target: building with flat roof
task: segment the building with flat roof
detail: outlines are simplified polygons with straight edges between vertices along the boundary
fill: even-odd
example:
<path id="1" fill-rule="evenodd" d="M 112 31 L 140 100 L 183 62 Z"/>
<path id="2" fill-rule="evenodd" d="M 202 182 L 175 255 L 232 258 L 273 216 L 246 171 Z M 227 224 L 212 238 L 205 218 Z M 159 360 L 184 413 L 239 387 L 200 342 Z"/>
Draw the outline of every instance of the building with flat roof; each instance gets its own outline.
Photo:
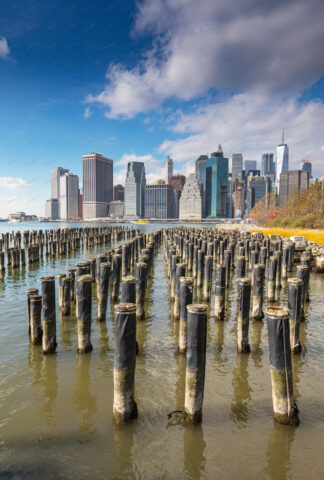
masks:
<path id="1" fill-rule="evenodd" d="M 51 219 L 51 220 L 55 220 L 59 219 L 59 203 L 58 199 L 54 198 L 52 198 L 47 200 L 46 199 L 45 210 L 45 217 Z"/>
<path id="2" fill-rule="evenodd" d="M 113 186 L 113 201 L 117 201 L 118 200 L 123 202 L 124 200 L 124 186 L 120 184 Z"/>
<path id="3" fill-rule="evenodd" d="M 109 216 L 114 218 L 117 217 L 123 217 L 124 215 L 124 202 L 123 202 L 119 200 L 114 200 L 116 201 L 111 201 L 109 205 Z"/>
<path id="4" fill-rule="evenodd" d="M 236 175 L 236 179 L 240 181 L 242 181 L 243 167 L 243 157 L 242 153 L 238 153 L 236 154 L 232 154 L 232 171 L 233 181 L 234 181 Z"/>
<path id="5" fill-rule="evenodd" d="M 60 176 L 60 201 L 59 199 L 60 217 L 62 219 L 66 219 L 79 218 L 79 180 L 78 176 L 69 172 Z"/>
<path id="6" fill-rule="evenodd" d="M 82 156 L 83 172 L 83 219 L 91 219 L 107 217 L 108 213 L 108 206 L 113 197 L 113 160 L 105 157 L 100 153 L 93 153 Z"/>
<path id="7" fill-rule="evenodd" d="M 166 169 L 165 176 L 165 181 L 168 185 L 169 184 L 169 180 L 173 175 L 173 160 L 168 156 L 166 160 L 166 164 L 165 169 Z"/>
<path id="8" fill-rule="evenodd" d="M 155 184 L 151 185 L 145 185 L 145 218 L 150 219 L 150 218 L 159 219 L 170 219 L 176 217 L 176 209 L 175 200 L 174 189 L 172 185 L 164 184 Z"/>
<path id="9" fill-rule="evenodd" d="M 210 158 L 207 159 L 206 166 L 206 186 L 205 203 L 204 216 L 214 218 L 223 217 L 227 217 L 228 213 L 227 203 L 228 189 L 228 178 L 229 174 L 228 169 L 228 158 L 224 157 L 221 145 L 219 145 L 217 152 L 213 153 Z"/>
<path id="10" fill-rule="evenodd" d="M 69 172 L 69 169 L 66 169 L 61 167 L 57 167 L 57 168 L 51 171 L 51 198 L 53 199 L 57 199 L 58 201 L 58 218 L 60 218 L 60 209 L 59 205 L 60 197 L 60 179 L 62 175 Z"/>
<path id="11" fill-rule="evenodd" d="M 276 172 L 274 157 L 273 153 L 265 153 L 262 155 L 261 168 L 261 175 L 264 176 L 271 174 L 275 174 Z"/>
<path id="12" fill-rule="evenodd" d="M 287 196 L 294 191 L 301 192 L 309 189 L 309 175 L 307 171 L 297 170 L 291 170 L 280 174 L 280 186 L 279 190 L 280 194 L 280 206 L 284 206 Z"/>
<path id="13" fill-rule="evenodd" d="M 143 162 L 129 162 L 127 168 L 124 196 L 124 213 L 125 217 L 134 218 L 139 218 L 144 216 L 144 208 L 145 186 L 146 184 L 145 167 Z"/>
<path id="14" fill-rule="evenodd" d="M 309 178 L 312 178 L 312 163 L 310 161 L 304 160 L 303 161 L 302 166 L 302 170 L 308 172 L 309 176 Z"/>
<path id="15" fill-rule="evenodd" d="M 244 160 L 244 170 L 247 172 L 254 170 L 257 170 L 257 161 L 255 160 Z"/>

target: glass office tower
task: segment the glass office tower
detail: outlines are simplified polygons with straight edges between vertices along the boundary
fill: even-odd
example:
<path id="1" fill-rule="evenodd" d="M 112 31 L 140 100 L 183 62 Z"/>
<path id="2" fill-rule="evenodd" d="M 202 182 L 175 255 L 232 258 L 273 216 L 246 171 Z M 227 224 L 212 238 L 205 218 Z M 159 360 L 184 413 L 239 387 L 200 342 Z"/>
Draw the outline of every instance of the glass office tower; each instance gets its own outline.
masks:
<path id="1" fill-rule="evenodd" d="M 124 194 L 124 199 L 125 217 L 140 217 L 144 216 L 144 200 L 146 180 L 145 175 L 145 167 L 143 162 L 129 162 L 127 167 L 127 171 Z"/>
<path id="2" fill-rule="evenodd" d="M 219 145 L 217 152 L 213 153 L 206 163 L 206 187 L 205 210 L 205 216 L 214 218 L 219 217 L 227 217 L 227 203 L 228 181 L 228 158 L 224 157 L 221 146 Z"/>

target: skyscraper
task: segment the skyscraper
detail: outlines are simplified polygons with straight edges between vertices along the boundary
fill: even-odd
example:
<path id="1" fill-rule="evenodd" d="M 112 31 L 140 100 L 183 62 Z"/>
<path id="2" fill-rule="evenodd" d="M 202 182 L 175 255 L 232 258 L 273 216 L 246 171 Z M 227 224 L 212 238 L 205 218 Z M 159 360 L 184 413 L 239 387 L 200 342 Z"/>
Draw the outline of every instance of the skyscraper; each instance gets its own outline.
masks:
<path id="1" fill-rule="evenodd" d="M 169 180 L 173 175 L 173 161 L 168 155 L 166 162 L 166 174 L 165 172 L 166 177 L 165 180 L 167 184 L 169 184 Z"/>
<path id="2" fill-rule="evenodd" d="M 280 206 L 284 206 L 287 196 L 294 191 L 301 192 L 309 188 L 309 177 L 308 172 L 300 170 L 293 170 L 282 173 L 280 176 Z"/>
<path id="3" fill-rule="evenodd" d="M 289 169 L 289 150 L 287 144 L 284 143 L 284 129 L 283 127 L 282 134 L 282 142 L 277 148 L 277 153 L 276 174 L 276 178 L 280 178 L 281 173 L 287 172 Z"/>
<path id="4" fill-rule="evenodd" d="M 89 219 L 105 217 L 108 215 L 108 206 L 113 196 L 113 160 L 105 157 L 99 153 L 91 153 L 82 157 L 83 163 L 83 219 Z"/>
<path id="5" fill-rule="evenodd" d="M 265 178 L 258 176 L 254 176 L 251 174 L 247 181 L 247 208 L 250 212 L 253 207 L 254 207 L 256 203 L 264 197 L 266 193 L 266 189 L 267 181 Z"/>
<path id="6" fill-rule="evenodd" d="M 79 180 L 78 176 L 71 173 L 66 173 L 60 177 L 60 199 L 59 203 L 60 207 L 60 218 L 63 219 L 79 218 Z"/>
<path id="7" fill-rule="evenodd" d="M 157 184 L 147 185 L 145 187 L 145 218 L 166 219 L 175 218 L 176 214 L 176 207 L 175 203 L 176 199 L 174 193 L 174 189 L 172 185 L 155 183 Z"/>
<path id="8" fill-rule="evenodd" d="M 202 187 L 196 175 L 197 174 L 192 173 L 186 178 L 186 182 L 183 189 L 179 204 L 179 218 L 184 220 L 189 219 L 201 219 L 202 215 Z"/>
<path id="9" fill-rule="evenodd" d="M 303 161 L 302 170 L 308 172 L 309 176 L 310 179 L 312 176 L 312 163 L 309 161 L 304 159 Z"/>
<path id="10" fill-rule="evenodd" d="M 51 199 L 46 200 L 45 211 L 45 217 L 50 219 L 53 220 L 57 220 L 59 217 L 59 203 L 57 199 L 55 199 L 51 198 Z"/>
<path id="11" fill-rule="evenodd" d="M 206 174 L 205 217 L 227 217 L 227 205 L 228 183 L 228 158 L 224 157 L 221 145 L 219 145 L 217 152 L 213 153 L 206 163 Z"/>
<path id="12" fill-rule="evenodd" d="M 114 185 L 113 190 L 113 201 L 117 201 L 118 200 L 123 202 L 124 200 L 124 188 L 122 185 L 118 184 L 119 185 Z"/>
<path id="13" fill-rule="evenodd" d="M 257 161 L 255 160 L 245 160 L 244 163 L 244 169 L 246 173 L 253 170 L 257 170 Z"/>
<path id="14" fill-rule="evenodd" d="M 52 199 L 56 199 L 58 202 L 58 217 L 56 218 L 60 218 L 60 208 L 59 204 L 60 198 L 60 177 L 65 174 L 69 172 L 69 169 L 66 169 L 61 167 L 57 167 L 57 168 L 51 171 L 51 197 Z"/>
<path id="15" fill-rule="evenodd" d="M 125 214 L 126 217 L 142 217 L 144 214 L 144 200 L 146 180 L 145 175 L 145 167 L 143 162 L 129 162 L 127 168 L 124 196 L 125 198 L 124 202 Z"/>
<path id="16" fill-rule="evenodd" d="M 235 175 L 237 180 L 242 181 L 243 163 L 243 157 L 242 153 L 237 153 L 239 154 L 233 154 L 232 157 L 232 170 L 233 182 L 235 177 Z"/>
<path id="17" fill-rule="evenodd" d="M 271 174 L 275 174 L 275 165 L 273 157 L 273 153 L 264 153 L 262 156 L 261 172 L 261 176 L 265 176 Z"/>

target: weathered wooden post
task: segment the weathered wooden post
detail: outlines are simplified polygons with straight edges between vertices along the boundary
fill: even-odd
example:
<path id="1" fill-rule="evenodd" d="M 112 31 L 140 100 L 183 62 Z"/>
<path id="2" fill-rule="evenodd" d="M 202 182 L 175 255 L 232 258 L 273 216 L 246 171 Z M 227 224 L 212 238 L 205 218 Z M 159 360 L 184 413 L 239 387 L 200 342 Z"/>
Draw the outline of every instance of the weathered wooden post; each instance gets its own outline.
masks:
<path id="1" fill-rule="evenodd" d="M 300 353 L 302 348 L 300 342 L 300 322 L 301 312 L 302 290 L 302 280 L 298 278 L 289 278 L 288 281 L 288 302 L 289 316 L 290 338 L 291 351 L 295 354 Z"/>
<path id="2" fill-rule="evenodd" d="M 56 318 L 55 295 L 55 278 L 52 276 L 41 277 L 42 303 L 43 330 L 42 345 L 42 349 L 44 354 L 55 353 L 57 345 L 56 340 Z"/>
<path id="3" fill-rule="evenodd" d="M 238 279 L 237 284 L 238 297 L 237 298 L 237 351 L 240 353 L 246 353 L 250 352 L 249 339 L 249 315 L 251 292 L 251 279 L 246 277 Z"/>
<path id="4" fill-rule="evenodd" d="M 77 278 L 76 288 L 77 290 L 77 318 L 78 340 L 78 353 L 86 353 L 92 351 L 91 338 L 91 286 L 93 279 L 92 275 L 82 275 Z"/>
<path id="5" fill-rule="evenodd" d="M 187 305 L 192 304 L 193 298 L 193 277 L 180 277 L 180 291 L 179 295 L 180 299 L 180 311 L 179 334 L 179 338 L 178 349 L 180 353 L 186 352 L 187 346 Z"/>
<path id="6" fill-rule="evenodd" d="M 220 264 L 216 266 L 216 270 L 215 291 L 214 316 L 215 320 L 224 320 L 225 314 L 225 299 L 226 277 L 226 268 L 224 264 Z"/>
<path id="7" fill-rule="evenodd" d="M 30 298 L 30 335 L 31 343 L 35 345 L 42 345 L 42 330 L 41 321 L 42 301 L 42 297 L 39 295 L 31 295 Z"/>
<path id="8" fill-rule="evenodd" d="M 252 312 L 252 318 L 259 320 L 263 319 L 264 315 L 263 310 L 263 296 L 264 284 L 265 270 L 265 266 L 261 264 L 255 264 L 253 274 L 253 289 Z"/>

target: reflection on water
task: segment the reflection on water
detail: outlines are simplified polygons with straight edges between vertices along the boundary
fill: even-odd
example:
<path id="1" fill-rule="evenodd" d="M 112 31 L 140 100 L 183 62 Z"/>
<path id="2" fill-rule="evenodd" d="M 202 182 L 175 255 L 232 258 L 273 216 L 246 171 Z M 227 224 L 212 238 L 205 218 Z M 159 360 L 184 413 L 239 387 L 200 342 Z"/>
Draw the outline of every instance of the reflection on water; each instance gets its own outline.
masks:
<path id="1" fill-rule="evenodd" d="M 137 427 L 137 421 L 122 425 L 114 425 L 114 460 L 116 474 L 112 477 L 115 479 L 136 479 L 141 478 L 141 476 L 137 469 L 136 461 L 133 457 L 132 451 L 134 444 L 134 437 Z"/>
<path id="2" fill-rule="evenodd" d="M 42 348 L 41 346 L 29 344 L 28 359 L 28 364 L 31 370 L 34 380 L 33 385 L 41 384 L 42 376 L 42 371 L 41 373 L 43 356 L 42 352 Z"/>
<path id="3" fill-rule="evenodd" d="M 249 412 L 248 407 L 249 400 L 251 399 L 252 389 L 249 384 L 248 379 L 248 368 L 249 354 L 238 354 L 236 360 L 236 364 L 233 370 L 233 377 L 232 381 L 233 389 L 233 399 L 231 405 L 231 412 L 230 417 L 237 425 L 242 426 L 246 425 L 248 420 L 248 416 Z"/>
<path id="4" fill-rule="evenodd" d="M 293 426 L 288 427 L 274 422 L 271 432 L 266 452 L 266 464 L 264 472 L 270 480 L 285 480 L 289 478 L 292 478 L 290 474 L 291 465 L 290 454 L 295 435 L 295 427 Z"/>
<path id="5" fill-rule="evenodd" d="M 76 356 L 76 388 L 72 398 L 76 408 L 76 410 L 80 417 L 79 431 L 84 432 L 88 431 L 93 433 L 97 430 L 95 424 L 92 420 L 92 418 L 97 412 L 96 399 L 91 393 L 90 371 L 91 358 L 90 354 L 81 354 Z"/>
<path id="6" fill-rule="evenodd" d="M 189 480 L 197 480 L 201 478 L 205 471 L 206 459 L 204 453 L 206 447 L 206 443 L 204 439 L 203 430 L 202 425 L 185 425 L 183 432 L 184 454 L 184 464 L 185 478 Z"/>
<path id="7" fill-rule="evenodd" d="M 97 323 L 99 338 L 99 344 L 98 346 L 100 350 L 100 355 L 105 354 L 109 349 L 109 339 L 107 326 L 106 321 L 98 321 Z"/>
<path id="8" fill-rule="evenodd" d="M 250 322 L 251 340 L 251 348 L 252 352 L 251 354 L 252 358 L 255 368 L 261 369 L 263 365 L 262 362 L 263 351 L 261 347 L 262 331 L 263 331 L 264 323 L 262 320 L 254 320 Z"/>
<path id="9" fill-rule="evenodd" d="M 56 427 L 55 414 L 56 401 L 58 389 L 57 362 L 57 357 L 56 353 L 51 355 L 42 355 L 41 378 L 41 382 L 43 390 L 43 402 L 40 408 L 40 413 L 44 416 L 47 426 L 52 428 Z"/>

